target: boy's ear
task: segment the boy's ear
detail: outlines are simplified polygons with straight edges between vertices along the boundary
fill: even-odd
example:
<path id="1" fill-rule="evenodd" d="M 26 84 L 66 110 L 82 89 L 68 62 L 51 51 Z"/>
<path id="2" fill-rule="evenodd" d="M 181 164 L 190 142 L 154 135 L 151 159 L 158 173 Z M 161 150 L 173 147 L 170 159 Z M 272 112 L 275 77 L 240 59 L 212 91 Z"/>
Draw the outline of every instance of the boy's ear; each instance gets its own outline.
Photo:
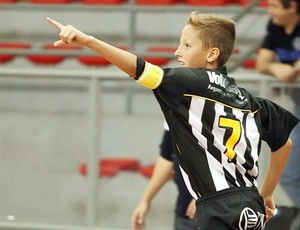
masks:
<path id="1" fill-rule="evenodd" d="M 220 50 L 218 48 L 214 47 L 215 48 L 211 48 L 207 56 L 207 62 L 210 63 L 216 60 L 218 59 L 216 58 L 218 58 L 220 54 Z"/>

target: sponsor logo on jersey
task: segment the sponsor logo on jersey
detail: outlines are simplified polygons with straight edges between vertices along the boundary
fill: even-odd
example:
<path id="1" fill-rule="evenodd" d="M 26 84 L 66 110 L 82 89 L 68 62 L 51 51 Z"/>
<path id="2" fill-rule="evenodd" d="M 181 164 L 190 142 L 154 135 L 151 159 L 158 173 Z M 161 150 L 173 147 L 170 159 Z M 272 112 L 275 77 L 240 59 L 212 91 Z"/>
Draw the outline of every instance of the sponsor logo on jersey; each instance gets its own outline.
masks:
<path id="1" fill-rule="evenodd" d="M 214 72 L 208 71 L 207 72 L 207 73 L 209 77 L 210 82 L 214 84 L 222 86 L 223 88 L 227 88 L 226 87 L 229 83 L 229 82 L 226 78 L 221 75 L 223 74 L 218 74 Z"/>
<path id="2" fill-rule="evenodd" d="M 218 74 L 212 71 L 207 71 L 210 83 L 207 88 L 207 89 L 215 93 L 217 93 L 221 94 L 225 97 L 232 98 L 232 101 L 239 105 L 243 105 L 247 103 L 247 99 L 243 96 L 239 88 L 234 84 L 230 84 L 229 80 L 221 74 Z"/>

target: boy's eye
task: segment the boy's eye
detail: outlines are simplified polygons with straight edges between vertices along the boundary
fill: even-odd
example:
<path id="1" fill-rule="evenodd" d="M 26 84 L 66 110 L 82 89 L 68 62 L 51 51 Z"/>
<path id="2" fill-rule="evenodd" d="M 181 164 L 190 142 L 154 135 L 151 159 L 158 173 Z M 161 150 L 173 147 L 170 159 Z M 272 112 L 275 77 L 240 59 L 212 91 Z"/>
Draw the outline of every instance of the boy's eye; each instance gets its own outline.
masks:
<path id="1" fill-rule="evenodd" d="M 189 44 L 185 44 L 186 47 L 191 47 L 191 45 Z"/>

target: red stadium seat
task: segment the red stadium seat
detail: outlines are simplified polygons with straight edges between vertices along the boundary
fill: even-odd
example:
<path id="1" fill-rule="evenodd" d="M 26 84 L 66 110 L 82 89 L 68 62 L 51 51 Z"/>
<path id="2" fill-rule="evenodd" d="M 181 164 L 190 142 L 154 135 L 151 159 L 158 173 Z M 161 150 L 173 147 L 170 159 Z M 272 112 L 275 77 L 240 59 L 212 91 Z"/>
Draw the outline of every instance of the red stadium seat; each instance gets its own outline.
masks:
<path id="1" fill-rule="evenodd" d="M 165 65 L 169 62 L 169 58 L 161 57 L 154 57 L 146 56 L 148 57 L 144 57 L 143 59 L 148 62 L 155 65 L 161 66 Z"/>
<path id="2" fill-rule="evenodd" d="M 151 178 L 151 177 L 153 173 L 154 168 L 154 164 L 150 164 L 152 165 L 148 165 L 140 167 L 139 171 L 143 176 L 147 178 Z"/>
<path id="3" fill-rule="evenodd" d="M 243 63 L 243 65 L 242 63 L 243 68 L 248 69 L 255 69 L 256 65 L 256 60 L 254 59 L 246 59 Z"/>
<path id="4" fill-rule="evenodd" d="M 138 160 L 131 158 L 103 158 L 105 159 L 101 159 L 99 163 L 100 163 L 100 167 L 109 167 L 118 168 L 119 170 L 132 171 L 136 171 L 139 169 L 140 165 Z"/>
<path id="5" fill-rule="evenodd" d="M 77 59 L 79 62 L 88 66 L 106 66 L 111 64 L 111 63 L 101 56 L 89 56 L 86 55 L 82 56 L 78 56 Z"/>
<path id="6" fill-rule="evenodd" d="M 174 4 L 181 3 L 184 1 L 182 0 L 136 0 L 136 4 L 141 5 L 170 5 Z"/>
<path id="7" fill-rule="evenodd" d="M 110 176 L 115 176 L 118 172 L 123 171 L 138 171 L 140 167 L 140 164 L 138 160 L 131 158 L 104 158 L 99 161 L 99 167 L 98 176 L 100 177 L 105 176 L 112 177 Z M 84 163 L 79 166 L 79 171 L 83 176 L 87 175 L 88 169 L 87 165 L 88 164 Z"/>
<path id="8" fill-rule="evenodd" d="M 18 1 L 16 0 L 0 0 L 0 4 L 3 3 L 15 3 Z"/>
<path id="9" fill-rule="evenodd" d="M 48 64 L 52 65 L 61 63 L 65 59 L 66 55 L 60 54 L 29 54 L 31 55 L 27 55 L 27 59 L 33 63 L 38 64 Z M 82 48 L 79 46 L 72 46 L 66 45 L 54 46 L 51 44 L 46 44 L 42 46 L 42 49 L 47 50 L 78 50 Z"/>
<path id="10" fill-rule="evenodd" d="M 82 64 L 89 66 L 107 66 L 111 64 L 111 63 L 101 56 L 83 55 L 81 55 L 77 57 L 77 60 Z M 124 50 L 128 50 L 128 47 L 126 46 L 121 46 L 123 45 L 117 47 Z"/>
<path id="11" fill-rule="evenodd" d="M 214 6 L 223 6 L 229 4 L 231 4 L 236 3 L 234 1 L 230 0 L 186 0 L 186 3 L 189 5 L 197 5 Z"/>
<path id="12" fill-rule="evenodd" d="M 104 176 L 109 177 L 115 176 L 119 171 L 117 168 L 109 167 L 104 168 L 103 166 L 103 168 L 99 168 L 98 172 L 98 176 L 100 177 Z M 88 167 L 86 163 L 84 163 L 79 166 L 79 171 L 81 175 L 86 176 L 88 172 Z"/>
<path id="13" fill-rule="evenodd" d="M 29 49 L 31 48 L 31 44 L 27 43 L 13 42 L 0 42 L 0 49 Z M 15 56 L 15 54 L 0 54 L 0 63 L 6 63 L 12 60 Z"/>
<path id="14" fill-rule="evenodd" d="M 71 2 L 73 0 L 30 0 L 31 3 L 36 4 L 67 4 Z"/>
<path id="15" fill-rule="evenodd" d="M 148 47 L 147 50 L 147 51 L 154 52 L 166 52 L 175 53 L 175 52 L 177 49 L 177 47 L 169 46 L 150 46 L 152 47 Z"/>
<path id="16" fill-rule="evenodd" d="M 169 57 L 157 57 L 149 55 L 150 56 L 147 56 L 143 57 L 145 61 L 149 62 L 156 65 L 161 66 L 165 65 L 169 62 L 171 58 Z M 168 46 L 151 46 L 153 47 L 148 47 L 147 50 L 149 52 L 159 52 L 170 53 L 172 56 L 178 47 Z"/>
<path id="17" fill-rule="evenodd" d="M 268 1 L 266 0 L 260 0 L 259 4 L 258 5 L 258 6 L 263 7 L 267 7 L 268 5 Z M 251 0 L 240 0 L 240 5 L 245 6 L 250 4 L 251 2 Z"/>
<path id="18" fill-rule="evenodd" d="M 85 4 L 92 4 L 107 5 L 114 5 L 121 4 L 127 1 L 128 0 L 82 0 L 82 3 Z"/>

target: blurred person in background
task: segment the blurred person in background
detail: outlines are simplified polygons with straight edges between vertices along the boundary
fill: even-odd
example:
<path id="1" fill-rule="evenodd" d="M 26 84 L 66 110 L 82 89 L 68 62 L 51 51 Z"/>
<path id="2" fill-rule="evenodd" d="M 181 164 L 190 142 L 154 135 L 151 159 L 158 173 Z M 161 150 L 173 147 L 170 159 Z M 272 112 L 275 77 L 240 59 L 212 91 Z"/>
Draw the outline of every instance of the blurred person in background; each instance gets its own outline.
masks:
<path id="1" fill-rule="evenodd" d="M 153 173 L 149 182 L 138 204 L 133 212 L 131 221 L 134 230 L 141 230 L 145 228 L 146 224 L 145 218 L 147 214 L 151 207 L 151 203 L 153 199 L 162 187 L 172 178 L 173 178 L 178 190 L 178 194 L 177 196 L 173 230 L 196 230 L 197 226 L 194 220 L 196 209 L 195 201 L 192 197 L 187 189 L 181 174 L 177 159 L 175 154 L 174 147 L 172 143 L 168 127 L 166 121 L 164 124 L 164 132 L 162 141 L 160 145 L 160 154 L 156 161 Z"/>
<path id="2" fill-rule="evenodd" d="M 260 48 L 258 54 L 256 67 L 257 71 L 263 74 L 267 74 L 275 77 L 283 82 L 291 82 L 299 76 L 300 70 L 300 0 L 268 0 L 268 6 L 267 11 L 271 18 L 270 19 L 267 25 L 267 31 Z M 296 208 L 300 209 L 300 127 L 298 124 L 291 133 L 291 138 L 294 144 L 288 163 L 281 177 L 281 183 L 283 188 L 291 199 Z M 296 87 L 289 90 L 294 106 L 294 114 L 300 119 L 300 87 Z M 299 230 L 300 226 L 299 226 L 293 229 Z"/>
<path id="3" fill-rule="evenodd" d="M 283 82 L 289 82 L 294 80 L 300 73 L 300 20 L 300 4 L 294 0 L 269 0 L 268 13 L 270 14 L 271 18 L 267 26 L 267 33 L 264 38 L 262 45 L 258 53 L 256 68 L 260 73 L 271 75 Z M 294 147 L 287 166 L 282 176 L 282 184 L 296 206 L 300 208 L 300 144 L 300 126 L 298 125 L 292 132 L 291 136 L 294 141 Z M 291 97 L 294 102 L 294 114 L 298 117 L 300 117 L 300 88 L 296 88 L 291 91 Z"/>

